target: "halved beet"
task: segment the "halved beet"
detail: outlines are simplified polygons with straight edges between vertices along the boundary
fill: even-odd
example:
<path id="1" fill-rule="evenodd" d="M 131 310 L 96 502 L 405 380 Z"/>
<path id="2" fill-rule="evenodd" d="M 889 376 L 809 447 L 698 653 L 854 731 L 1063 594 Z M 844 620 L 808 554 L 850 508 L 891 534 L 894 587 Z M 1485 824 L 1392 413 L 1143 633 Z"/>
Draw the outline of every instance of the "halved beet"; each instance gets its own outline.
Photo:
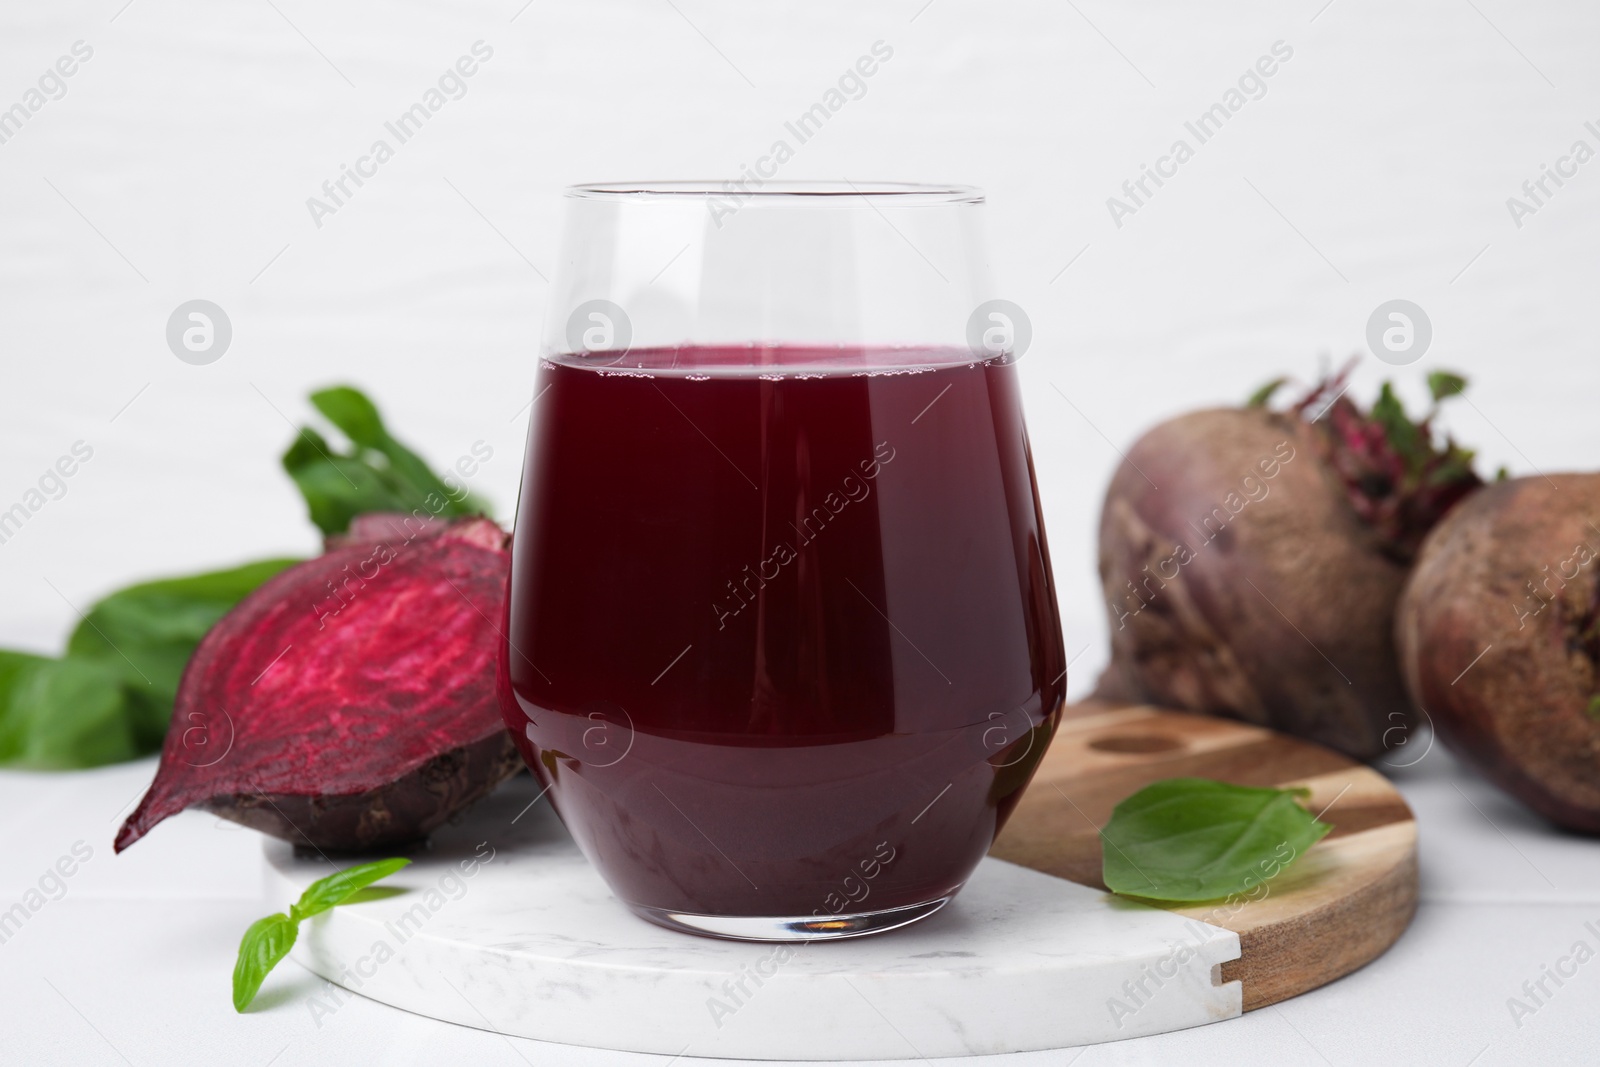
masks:
<path id="1" fill-rule="evenodd" d="M 205 636 L 185 670 L 155 781 L 115 839 L 120 852 L 165 818 L 197 806 L 298 845 L 347 852 L 412 845 L 522 767 L 501 717 L 494 688 L 501 618 L 509 562 L 504 531 L 487 519 L 409 524 L 405 516 L 365 516 L 323 556 L 283 571 L 246 598 Z"/>
<path id="2" fill-rule="evenodd" d="M 421 516 L 390 512 L 372 512 L 355 516 L 345 531 L 328 535 L 325 539 L 325 547 L 328 551 L 353 545 L 386 542 L 391 544 L 411 542 L 440 536 L 447 532 L 453 536 L 495 551 L 504 551 L 507 544 L 506 534 L 495 524 L 487 520 L 452 520 L 435 516 Z"/>

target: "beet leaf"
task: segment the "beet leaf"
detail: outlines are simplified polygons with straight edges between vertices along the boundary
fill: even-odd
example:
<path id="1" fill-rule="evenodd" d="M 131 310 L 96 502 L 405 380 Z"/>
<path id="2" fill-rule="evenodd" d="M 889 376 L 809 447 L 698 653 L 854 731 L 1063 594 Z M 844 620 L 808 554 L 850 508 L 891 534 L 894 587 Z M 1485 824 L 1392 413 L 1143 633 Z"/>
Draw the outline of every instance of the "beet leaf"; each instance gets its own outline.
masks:
<path id="1" fill-rule="evenodd" d="M 1353 361 L 1315 386 L 1292 409 L 1316 430 L 1323 457 L 1345 486 L 1346 495 L 1357 514 L 1376 532 L 1383 553 L 1401 563 L 1410 563 L 1427 532 L 1461 499 L 1485 483 L 1473 469 L 1474 454 L 1447 436 L 1441 445 L 1434 440 L 1433 423 L 1441 402 L 1465 392 L 1466 379 L 1448 371 L 1431 372 L 1427 380 L 1434 405 L 1420 421 L 1411 418 L 1387 381 L 1369 410 L 1364 412 L 1346 395 Z"/>

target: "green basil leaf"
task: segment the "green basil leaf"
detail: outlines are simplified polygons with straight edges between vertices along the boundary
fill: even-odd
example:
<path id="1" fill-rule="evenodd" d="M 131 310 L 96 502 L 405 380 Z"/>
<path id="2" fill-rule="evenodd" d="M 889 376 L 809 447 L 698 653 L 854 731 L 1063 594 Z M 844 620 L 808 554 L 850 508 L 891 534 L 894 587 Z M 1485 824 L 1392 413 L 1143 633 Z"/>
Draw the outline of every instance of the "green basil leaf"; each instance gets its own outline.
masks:
<path id="1" fill-rule="evenodd" d="M 298 902 L 291 909 L 290 914 L 296 921 L 305 919 L 343 903 L 362 889 L 408 865 L 412 861 L 404 858 L 393 858 L 353 866 L 313 882 L 303 893 Z"/>
<path id="2" fill-rule="evenodd" d="M 448 498 L 452 490 L 432 471 L 421 457 L 389 434 L 375 406 L 364 394 L 348 386 L 337 386 L 310 394 L 311 403 L 356 445 L 379 453 L 383 458 L 394 485 L 404 493 L 408 491 L 439 495 Z"/>
<path id="3" fill-rule="evenodd" d="M 250 926 L 242 938 L 233 975 L 233 1002 L 236 1012 L 243 1012 L 255 997 L 266 976 L 291 950 L 297 938 L 299 924 L 280 912 L 256 921 Z"/>
<path id="4" fill-rule="evenodd" d="M 276 913 L 259 920 L 248 928 L 241 942 L 233 976 L 233 1001 L 236 1011 L 241 1012 L 252 1002 L 266 976 L 288 953 L 296 942 L 299 922 L 347 901 L 362 889 L 408 865 L 412 861 L 404 858 L 393 858 L 353 866 L 313 882 L 287 914 Z"/>
<path id="5" fill-rule="evenodd" d="M 322 533 L 327 534 L 344 531 L 356 515 L 373 511 L 406 511 L 410 507 L 399 488 L 393 486 L 385 476 L 358 459 L 333 453 L 307 455 L 295 445 L 283 458 L 283 463 L 307 504 L 308 516 Z"/>
<path id="6" fill-rule="evenodd" d="M 1109 889 L 1120 894 L 1166 901 L 1202 901 L 1247 891 L 1276 876 L 1332 828 L 1316 819 L 1295 800 L 1306 791 L 1245 787 L 1199 778 L 1179 778 L 1153 783 L 1119 803 L 1101 834 L 1103 850 L 1103 880 Z"/>
<path id="7" fill-rule="evenodd" d="M 364 447 L 381 450 L 389 437 L 376 406 L 362 393 L 350 386 L 336 386 L 311 393 L 310 398 L 313 405 L 354 443 Z"/>
<path id="8" fill-rule="evenodd" d="M 337 386 L 310 394 L 313 406 L 344 434 L 351 447 L 348 451 L 339 451 L 314 429 L 304 428 L 281 459 L 305 499 L 311 519 L 325 535 L 345 531 L 353 517 L 364 512 L 382 511 L 411 513 L 421 509 L 432 516 L 454 517 L 486 512 L 487 504 L 458 485 L 453 489 L 427 466 L 423 458 L 389 434 L 374 404 L 362 393 L 348 386 Z"/>
<path id="9" fill-rule="evenodd" d="M 104 663 L 92 660 L 48 658 L 0 649 L 0 764 L 38 769 L 76 769 L 132 759 L 142 753 L 133 729 L 133 718 L 119 672 Z"/>
<path id="10" fill-rule="evenodd" d="M 4 708 L 7 695 L 17 686 L 24 683 L 32 670 L 36 669 L 37 665 L 47 661 L 47 657 L 11 650 L 0 649 L 0 708 Z"/>

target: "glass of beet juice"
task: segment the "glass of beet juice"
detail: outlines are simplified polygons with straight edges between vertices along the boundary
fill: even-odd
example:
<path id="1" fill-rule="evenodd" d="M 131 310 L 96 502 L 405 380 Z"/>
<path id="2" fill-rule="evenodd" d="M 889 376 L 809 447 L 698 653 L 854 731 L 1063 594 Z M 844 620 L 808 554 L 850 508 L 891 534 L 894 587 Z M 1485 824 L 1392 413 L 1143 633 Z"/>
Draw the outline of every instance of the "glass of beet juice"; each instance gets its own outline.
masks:
<path id="1" fill-rule="evenodd" d="M 666 183 L 588 185 L 568 190 L 561 260 L 551 288 L 516 524 L 502 675 L 504 714 L 525 758 L 579 845 L 624 903 L 644 919 L 681 930 L 727 938 L 786 941 L 856 936 L 891 929 L 930 915 L 954 897 L 991 845 L 1049 744 L 1063 705 L 1067 667 L 1014 361 L 1013 315 L 990 306 L 977 189 L 917 184 Z"/>

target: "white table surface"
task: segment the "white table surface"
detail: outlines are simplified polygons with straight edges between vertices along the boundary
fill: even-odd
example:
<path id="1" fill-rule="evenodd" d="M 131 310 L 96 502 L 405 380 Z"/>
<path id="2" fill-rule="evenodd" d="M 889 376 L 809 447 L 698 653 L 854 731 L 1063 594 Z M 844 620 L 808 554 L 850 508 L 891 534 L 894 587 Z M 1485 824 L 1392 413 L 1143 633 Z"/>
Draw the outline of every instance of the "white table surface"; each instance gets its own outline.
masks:
<path id="1" fill-rule="evenodd" d="M 152 760 L 76 775 L 0 775 L 1 900 L 9 904 L 79 839 L 93 847 L 94 855 L 67 883 L 67 893 L 38 911 L 0 950 L 0 1060 L 9 1063 L 239 1064 L 254 1067 L 331 1063 L 403 1065 L 466 1060 L 482 1064 L 596 1065 L 628 1062 L 667 1064 L 669 1058 L 598 1051 L 504 1037 L 415 1016 L 359 997 L 320 1021 L 309 1008 L 320 981 L 290 962 L 268 978 L 256 1010 L 236 1016 L 229 1001 L 233 957 L 242 929 L 265 912 L 259 835 L 202 813 L 181 814 L 121 857 L 110 853 L 111 832 L 152 772 Z M 1593 1065 L 1600 1045 L 1594 1014 L 1600 991 L 1600 960 L 1592 960 L 1518 1027 L 1506 1001 L 1581 940 L 1600 941 L 1584 924 L 1600 925 L 1600 865 L 1593 843 L 1554 832 L 1464 772 L 1438 748 L 1395 776 L 1421 823 L 1422 904 L 1411 928 L 1387 954 L 1351 976 L 1289 1002 L 1199 1029 L 1072 1050 L 995 1058 L 1014 1064 L 1417 1064 L 1489 1067 L 1528 1063 Z"/>
<path id="2" fill-rule="evenodd" d="M 1573 0 L 1518 6 L 1503 0 L 1220 2 L 825 0 L 461 0 L 271 0 L 67 0 L 0 7 L 0 107 L 9 107 L 78 39 L 96 53 L 0 152 L 0 510 L 15 502 L 75 440 L 93 444 L 95 458 L 0 551 L 0 645 L 55 651 L 81 605 L 129 580 L 316 548 L 316 540 L 276 462 L 311 387 L 350 380 L 371 390 L 400 433 L 443 464 L 484 440 L 496 451 L 473 484 L 508 514 L 515 495 L 532 363 L 564 183 L 601 178 L 734 176 L 877 39 L 892 43 L 896 58 L 787 166 L 784 177 L 964 180 L 987 187 L 995 274 L 1032 317 L 1036 341 L 1020 368 L 1077 694 L 1084 692 L 1106 657 L 1093 545 L 1099 498 L 1118 454 L 1146 425 L 1190 406 L 1238 401 L 1262 380 L 1360 350 L 1369 313 L 1395 296 L 1418 301 L 1434 320 L 1435 345 L 1420 364 L 1391 373 L 1415 402 L 1424 370 L 1449 366 L 1472 378 L 1471 401 L 1446 413 L 1448 428 L 1514 474 L 1598 466 L 1594 297 L 1600 277 L 1600 163 L 1588 165 L 1518 229 L 1505 203 L 1600 118 L 1600 8 Z M 108 848 L 115 821 L 151 776 L 147 762 L 74 775 L 0 774 L 0 906 L 7 906 L 80 838 L 96 852 L 68 889 L 0 948 L 0 1061 L 23 1063 L 437 1063 L 614 1063 L 626 1057 L 511 1042 L 356 1001 L 318 1029 L 304 1006 L 309 977 L 290 966 L 269 982 L 265 1011 L 234 1017 L 226 991 L 238 933 L 262 910 L 255 835 L 185 815 L 116 859 Z M 1590 962 L 1519 1029 L 1505 1003 L 1600 920 L 1598 846 L 1555 834 L 1435 751 L 1400 780 L 1421 821 L 1425 902 L 1411 931 L 1387 957 L 1327 989 L 1232 1022 L 1160 1038 L 1018 1058 L 1027 1063 L 1594 1063 L 1600 962 Z M 496 57 L 349 205 L 316 229 L 304 203 L 478 38 Z M 1114 227 L 1105 200 L 1280 38 L 1295 57 L 1139 214 Z M 162 328 L 175 305 L 198 296 L 221 303 L 234 321 L 234 347 L 215 365 L 188 367 L 167 351 Z M 1369 399 L 1389 369 L 1366 357 L 1352 394 Z"/>

